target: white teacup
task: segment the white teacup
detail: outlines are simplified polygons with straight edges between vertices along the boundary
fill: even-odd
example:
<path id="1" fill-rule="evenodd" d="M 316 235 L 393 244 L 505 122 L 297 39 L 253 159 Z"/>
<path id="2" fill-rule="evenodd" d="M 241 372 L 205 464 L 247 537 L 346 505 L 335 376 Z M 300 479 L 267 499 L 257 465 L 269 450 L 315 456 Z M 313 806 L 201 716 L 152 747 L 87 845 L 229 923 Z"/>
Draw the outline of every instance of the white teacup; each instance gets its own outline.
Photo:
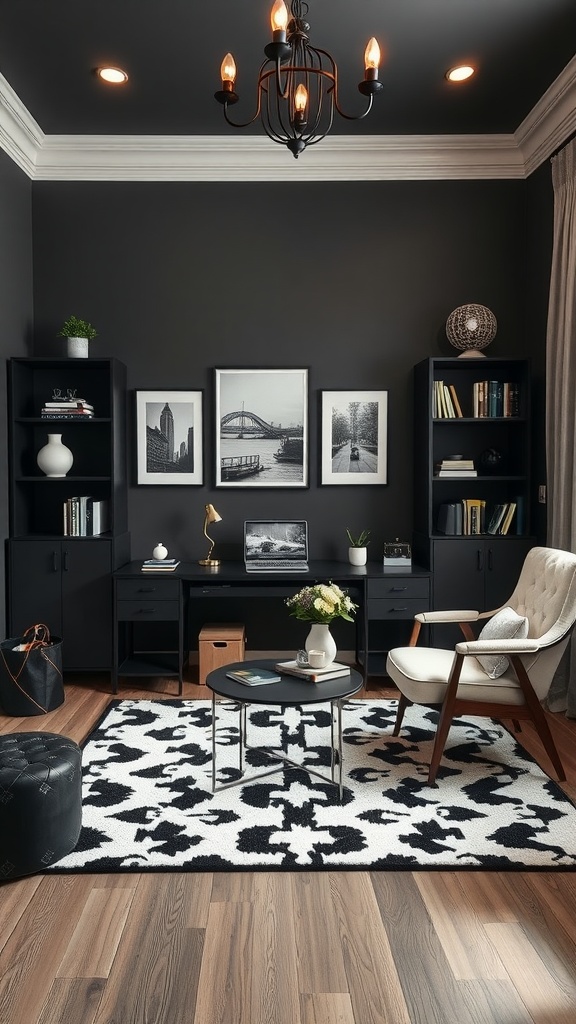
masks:
<path id="1" fill-rule="evenodd" d="M 308 653 L 308 663 L 311 668 L 324 668 L 327 662 L 327 656 L 325 651 L 317 650 L 310 650 Z"/>

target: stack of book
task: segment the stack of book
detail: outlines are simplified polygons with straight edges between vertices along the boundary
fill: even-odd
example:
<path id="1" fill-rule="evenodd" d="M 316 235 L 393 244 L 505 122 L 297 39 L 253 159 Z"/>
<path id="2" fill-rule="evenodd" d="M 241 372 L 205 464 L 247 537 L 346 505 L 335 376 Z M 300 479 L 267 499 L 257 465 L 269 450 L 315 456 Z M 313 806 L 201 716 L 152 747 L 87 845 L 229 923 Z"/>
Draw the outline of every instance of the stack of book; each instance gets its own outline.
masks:
<path id="1" fill-rule="evenodd" d="M 477 475 L 473 460 L 465 459 L 448 458 L 437 464 L 437 476 L 441 478 L 450 478 L 455 479 L 471 477 L 476 477 Z"/>
<path id="2" fill-rule="evenodd" d="M 94 415 L 94 407 L 82 399 L 58 399 L 44 402 L 41 412 L 41 418 L 60 419 L 92 418 Z"/>
<path id="3" fill-rule="evenodd" d="M 503 535 L 507 534 L 511 525 L 517 506 L 516 502 L 510 502 L 496 505 L 487 527 L 487 533 L 494 535 Z"/>
<path id="4" fill-rule="evenodd" d="M 180 563 L 180 560 L 172 559 L 146 559 L 141 566 L 141 570 L 145 572 L 157 571 L 164 572 L 170 572 L 175 570 Z"/>
<path id="5" fill-rule="evenodd" d="M 109 531 L 108 502 L 103 500 L 96 500 L 91 496 L 75 496 L 67 499 L 63 504 L 63 526 L 64 536 L 78 536 L 83 537 L 96 536 Z"/>
<path id="6" fill-rule="evenodd" d="M 291 661 L 276 663 L 275 667 L 277 671 L 314 683 L 349 675 L 350 671 L 350 666 L 342 663 L 333 662 L 325 668 L 313 668 L 299 665 L 296 661 Z"/>
<path id="7" fill-rule="evenodd" d="M 442 380 L 435 380 L 433 383 L 433 408 L 432 413 L 434 418 L 458 418 L 463 416 L 462 411 L 454 385 L 446 385 Z"/>
<path id="8" fill-rule="evenodd" d="M 473 414 L 475 418 L 490 417 L 511 417 L 518 416 L 520 411 L 519 406 L 520 399 L 518 382 L 510 382 L 490 381 L 486 380 L 473 383 Z"/>

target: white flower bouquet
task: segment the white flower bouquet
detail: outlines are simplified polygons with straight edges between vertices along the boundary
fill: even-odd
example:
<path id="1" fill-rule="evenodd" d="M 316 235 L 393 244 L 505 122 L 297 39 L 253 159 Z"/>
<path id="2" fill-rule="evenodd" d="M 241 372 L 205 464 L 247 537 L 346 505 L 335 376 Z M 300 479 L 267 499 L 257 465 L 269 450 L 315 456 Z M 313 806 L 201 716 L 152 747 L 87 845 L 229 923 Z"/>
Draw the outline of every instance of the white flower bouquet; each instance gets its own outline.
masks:
<path id="1" fill-rule="evenodd" d="M 301 620 L 319 623 L 327 624 L 339 617 L 351 622 L 353 614 L 358 606 L 354 604 L 348 594 L 335 584 L 331 582 L 327 584 L 319 584 L 305 587 L 296 594 L 286 599 L 286 604 L 290 610 L 290 614 Z"/>

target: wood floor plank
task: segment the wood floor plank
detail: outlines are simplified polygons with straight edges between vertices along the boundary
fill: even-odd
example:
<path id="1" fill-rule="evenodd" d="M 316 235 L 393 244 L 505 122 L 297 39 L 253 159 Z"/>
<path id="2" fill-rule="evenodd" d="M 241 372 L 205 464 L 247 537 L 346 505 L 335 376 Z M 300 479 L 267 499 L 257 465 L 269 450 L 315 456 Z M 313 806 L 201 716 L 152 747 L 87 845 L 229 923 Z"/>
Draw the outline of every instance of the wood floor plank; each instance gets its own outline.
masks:
<path id="1" fill-rule="evenodd" d="M 465 894 L 455 891 L 444 877 L 435 873 L 421 872 L 414 874 L 414 878 L 443 949 L 454 978 L 458 980 L 503 979 L 507 977 L 505 969 L 486 937 L 482 924 L 475 914 Z"/>
<path id="2" fill-rule="evenodd" d="M 503 884 L 501 876 L 495 872 L 476 871 L 462 872 L 453 871 L 439 873 L 444 883 L 452 894 L 453 900 L 459 904 L 464 900 L 468 903 L 477 919 L 482 922 L 494 921 L 507 922 L 514 922 L 518 920 L 518 913 L 507 889 Z"/>
<path id="3" fill-rule="evenodd" d="M 193 929 L 205 929 L 207 924 L 208 916 L 212 894 L 213 875 L 207 871 L 206 873 L 191 873 L 185 875 L 186 905 L 187 909 L 186 918 L 186 927 Z"/>
<path id="4" fill-rule="evenodd" d="M 551 906 L 549 893 L 538 880 L 540 876 L 536 873 L 521 872 L 516 875 L 507 874 L 502 876 L 504 886 L 508 891 L 510 900 L 517 907 L 517 919 L 545 964 L 549 959 L 552 966 L 558 957 L 565 963 L 566 969 L 576 975 L 576 946 L 569 932 L 558 926 L 557 905 Z M 553 876 L 562 881 L 563 898 L 567 908 L 576 917 L 576 900 L 574 892 L 573 874 L 561 874 Z"/>
<path id="5" fill-rule="evenodd" d="M 95 1018 L 105 984 L 103 979 L 82 979 L 73 980 L 65 979 L 56 980 L 50 991 L 46 1002 L 36 1024 L 94 1024 Z"/>
<path id="6" fill-rule="evenodd" d="M 507 972 L 533 1020 L 535 1024 L 547 1024 L 572 1014 L 572 1021 L 576 1016 L 576 979 L 558 959 L 553 965 L 549 962 L 545 965 L 533 946 L 521 925 L 513 924 L 494 923 L 485 925 L 486 931 L 506 968 Z"/>
<path id="7" fill-rule="evenodd" d="M 134 889 L 99 889 L 93 888 L 77 921 L 75 929 L 57 972 L 57 978 L 107 978 L 118 947 L 135 891 Z"/>
<path id="8" fill-rule="evenodd" d="M 370 876 L 365 873 L 343 872 L 330 875 L 334 903 L 338 914 L 338 933 L 342 949 L 347 979 L 355 1020 L 360 1024 L 411 1024 L 408 1010 L 386 930 L 377 912 L 377 903 Z"/>
<path id="9" fill-rule="evenodd" d="M 220 903 L 211 904 L 206 932 L 194 1017 L 189 1019 L 195 1024 L 249 1024 L 262 1024 L 256 1021 L 250 1021 L 248 1014 L 251 1004 L 251 966 L 254 911 L 253 903 L 248 902 Z"/>
<path id="10" fill-rule="evenodd" d="M 298 977 L 300 992 L 348 992 L 348 984 L 339 935 L 338 909 L 333 900 L 330 874 L 322 872 L 301 872 L 292 875 L 293 913 L 298 961 Z"/>
<path id="11" fill-rule="evenodd" d="M 306 993 L 301 995 L 301 1008 L 302 1024 L 356 1024 L 352 1008 L 350 997 L 348 993 Z"/>
<path id="12" fill-rule="evenodd" d="M 0 950 L 3 948 L 36 892 L 42 880 L 40 876 L 33 876 L 16 880 L 0 885 Z"/>
<path id="13" fill-rule="evenodd" d="M 72 876 L 44 877 L 0 954 L 0 1021 L 4 1024 L 32 1024 L 37 1020 L 91 888 L 90 879 L 86 876 Z"/>
<path id="14" fill-rule="evenodd" d="M 189 914 L 189 899 L 185 876 L 178 873 L 161 873 L 141 876 L 124 928 L 123 939 L 115 957 L 94 1024 L 189 1024 L 193 1018 L 198 977 L 203 949 L 203 933 L 186 925 Z"/>
<path id="15" fill-rule="evenodd" d="M 254 899 L 253 934 L 250 969 L 252 974 L 250 1011 L 246 1019 L 261 1024 L 300 1024 L 300 1006 L 297 969 L 295 927 L 293 915 L 292 877 L 287 873 L 258 873 L 254 879 L 257 889 Z"/>

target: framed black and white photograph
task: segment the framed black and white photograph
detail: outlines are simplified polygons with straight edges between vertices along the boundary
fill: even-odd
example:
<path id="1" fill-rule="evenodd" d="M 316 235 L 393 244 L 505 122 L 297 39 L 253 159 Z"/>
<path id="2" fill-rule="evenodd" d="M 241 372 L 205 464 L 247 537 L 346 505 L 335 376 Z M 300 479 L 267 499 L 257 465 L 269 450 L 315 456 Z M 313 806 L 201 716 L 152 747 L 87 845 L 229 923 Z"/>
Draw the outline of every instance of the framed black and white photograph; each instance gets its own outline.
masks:
<path id="1" fill-rule="evenodd" d="M 346 485 L 363 484 L 387 484 L 387 437 L 388 391 L 364 391 L 340 390 L 321 392 L 321 483 Z"/>
<path id="2" fill-rule="evenodd" d="M 136 404 L 137 484 L 175 485 L 203 485 L 202 431 L 203 427 L 203 391 L 169 391 L 136 391 Z"/>
<path id="3" fill-rule="evenodd" d="M 215 369 L 215 454 L 216 486 L 232 488 L 287 488 L 308 487 L 308 369 Z"/>

